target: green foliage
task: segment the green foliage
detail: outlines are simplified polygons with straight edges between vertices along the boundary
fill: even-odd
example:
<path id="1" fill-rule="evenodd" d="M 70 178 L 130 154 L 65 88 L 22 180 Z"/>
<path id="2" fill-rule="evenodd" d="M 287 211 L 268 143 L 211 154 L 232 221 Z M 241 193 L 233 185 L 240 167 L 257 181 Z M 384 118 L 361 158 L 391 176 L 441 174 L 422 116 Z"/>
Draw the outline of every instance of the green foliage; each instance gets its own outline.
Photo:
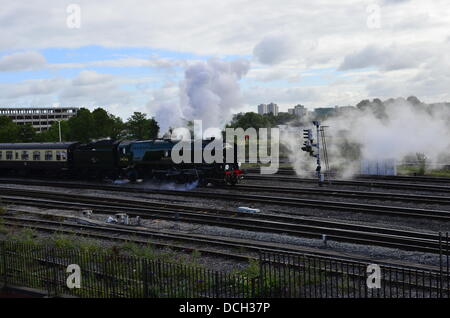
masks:
<path id="1" fill-rule="evenodd" d="M 2 224 L 0 222 L 0 234 L 4 235 L 8 233 L 8 229 Z"/>
<path id="2" fill-rule="evenodd" d="M 61 234 L 56 234 L 52 239 L 52 241 L 55 247 L 58 248 L 63 248 L 63 249 L 67 248 L 72 249 L 77 247 L 77 245 L 74 237 L 71 237 L 67 235 Z"/>
<path id="3" fill-rule="evenodd" d="M 236 273 L 237 274 L 241 275 L 241 276 L 249 278 L 249 279 L 256 278 L 260 275 L 260 264 L 259 260 L 253 259 L 249 259 L 249 262 L 247 267 L 246 267 L 242 270 Z"/>
<path id="4" fill-rule="evenodd" d="M 110 114 L 102 108 L 97 108 L 92 112 L 85 108 L 81 108 L 77 115 L 67 120 L 53 123 L 51 127 L 46 131 L 39 133 L 29 124 L 25 125 L 20 125 L 16 124 L 8 117 L 4 116 L 0 116 L 0 142 L 55 142 L 59 141 L 59 132 L 61 129 L 61 137 L 62 141 L 74 141 L 87 142 L 93 139 L 109 138 L 114 139 L 122 138 L 124 134 L 125 125 L 120 118 Z M 151 119 L 152 123 L 157 125 L 155 120 Z M 158 132 L 156 130 L 156 138 Z M 154 135 L 154 131 L 151 133 Z"/>
<path id="5" fill-rule="evenodd" d="M 95 127 L 91 112 L 87 109 L 81 108 L 78 112 L 76 116 L 73 117 L 68 120 L 70 136 L 70 139 L 82 142 L 88 142 L 93 136 L 96 132 L 96 127 Z"/>
<path id="6" fill-rule="evenodd" d="M 36 136 L 36 131 L 31 124 L 26 124 L 24 125 L 20 125 L 19 128 L 18 132 L 19 136 L 18 136 L 20 141 L 25 142 L 32 142 L 35 140 Z"/>
<path id="7" fill-rule="evenodd" d="M 425 174 L 427 158 L 425 154 L 423 153 L 416 153 L 417 160 L 419 165 L 419 169 L 417 174 L 421 176 L 422 176 Z"/>
<path id="8" fill-rule="evenodd" d="M 254 128 L 258 130 L 260 128 L 269 128 L 273 126 L 275 122 L 273 115 L 262 115 L 252 112 L 245 113 L 240 113 L 234 116 L 232 122 L 226 127 L 235 128 L 242 128 L 245 130 L 249 128 Z"/>
<path id="9" fill-rule="evenodd" d="M 16 142 L 20 141 L 19 135 L 20 133 L 20 129 L 18 125 L 14 123 L 13 122 L 9 117 L 5 116 L 0 116 L 0 142 Z"/>
<path id="10" fill-rule="evenodd" d="M 128 120 L 126 124 L 127 132 L 131 138 L 139 140 L 152 139 L 157 137 L 159 132 L 159 126 L 154 118 L 147 119 L 147 115 L 143 113 L 138 112 L 134 112 L 134 113 Z"/>
<path id="11" fill-rule="evenodd" d="M 124 243 L 123 243 L 121 247 L 124 251 L 128 252 L 128 254 L 149 259 L 156 259 L 157 257 L 155 251 L 151 245 L 146 245 L 144 246 L 128 241 Z"/>
<path id="12" fill-rule="evenodd" d="M 34 245 L 37 244 L 36 237 L 37 237 L 36 233 L 33 229 L 27 228 L 16 231 L 9 231 L 7 230 L 5 234 L 7 235 L 8 240 L 16 242 L 30 245 Z"/>

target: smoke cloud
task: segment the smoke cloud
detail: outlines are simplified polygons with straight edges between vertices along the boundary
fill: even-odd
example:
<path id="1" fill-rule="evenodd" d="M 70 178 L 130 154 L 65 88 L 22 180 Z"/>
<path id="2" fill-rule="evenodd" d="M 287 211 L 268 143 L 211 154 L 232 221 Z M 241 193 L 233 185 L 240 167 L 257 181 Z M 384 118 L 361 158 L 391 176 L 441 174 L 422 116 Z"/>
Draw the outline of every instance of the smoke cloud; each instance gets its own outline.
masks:
<path id="1" fill-rule="evenodd" d="M 162 103 L 156 113 L 156 118 L 160 124 L 162 133 L 165 132 L 164 128 L 173 127 L 179 127 L 183 122 L 194 120 L 202 120 L 204 129 L 212 127 L 223 127 L 232 115 L 232 109 L 240 108 L 241 102 L 241 95 L 239 82 L 247 73 L 249 69 L 249 61 L 245 60 L 223 61 L 216 59 L 211 59 L 205 62 L 198 62 L 188 67 L 185 71 L 185 79 L 180 83 L 179 94 L 179 105 Z"/>
<path id="2" fill-rule="evenodd" d="M 425 154 L 431 164 L 448 162 L 450 157 L 450 104 L 437 104 L 427 105 L 417 100 L 412 102 L 400 98 L 394 100 L 369 102 L 361 107 L 338 112 L 321 123 L 327 127 L 326 132 L 329 159 L 331 168 L 339 168 L 341 177 L 347 177 L 359 172 L 361 159 L 396 159 L 399 164 L 403 160 L 415 161 L 417 153 Z M 310 122 L 303 127 L 297 128 L 297 136 L 290 134 L 285 135 L 285 144 L 289 151 L 289 156 L 298 174 L 302 176 L 309 175 L 314 171 L 315 158 L 311 157 L 300 149 L 303 142 L 301 134 L 298 129 L 312 128 Z"/>

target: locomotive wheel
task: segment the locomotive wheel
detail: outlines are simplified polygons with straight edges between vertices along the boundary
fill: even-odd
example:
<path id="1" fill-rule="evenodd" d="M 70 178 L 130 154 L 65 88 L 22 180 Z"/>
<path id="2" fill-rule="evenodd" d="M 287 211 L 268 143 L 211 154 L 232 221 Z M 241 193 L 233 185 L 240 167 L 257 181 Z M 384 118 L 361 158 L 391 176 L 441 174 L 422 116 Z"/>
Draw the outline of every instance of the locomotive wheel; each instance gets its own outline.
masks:
<path id="1" fill-rule="evenodd" d="M 132 169 L 127 172 L 128 179 L 132 182 L 136 182 L 138 178 L 138 173 L 136 169 Z"/>
<path id="2" fill-rule="evenodd" d="M 202 178 L 198 179 L 198 186 L 201 187 L 206 187 L 208 184 L 207 180 L 205 178 Z"/>
<path id="3" fill-rule="evenodd" d="M 235 176 L 233 177 L 225 178 L 225 184 L 228 186 L 235 186 L 238 182 L 237 176 L 236 178 Z"/>

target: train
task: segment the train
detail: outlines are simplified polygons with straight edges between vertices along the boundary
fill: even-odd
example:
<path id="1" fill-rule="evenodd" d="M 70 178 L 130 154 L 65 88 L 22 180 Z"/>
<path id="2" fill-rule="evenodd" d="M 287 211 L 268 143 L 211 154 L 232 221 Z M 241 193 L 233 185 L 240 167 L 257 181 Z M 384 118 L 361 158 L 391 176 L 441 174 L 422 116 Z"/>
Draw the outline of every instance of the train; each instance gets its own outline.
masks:
<path id="1" fill-rule="evenodd" d="M 156 139 L 139 141 L 103 139 L 86 143 L 76 142 L 30 143 L 0 143 L 0 175 L 29 175 L 52 176 L 87 179 L 108 179 L 112 180 L 127 179 L 133 182 L 144 180 L 173 181 L 179 183 L 197 182 L 201 187 L 210 184 L 236 185 L 244 178 L 244 171 L 240 169 L 241 164 L 237 160 L 236 147 L 222 141 L 223 160 L 219 162 L 206 163 L 203 158 L 200 163 L 188 162 L 175 163 L 172 159 L 172 150 L 177 142 L 170 139 Z M 231 147 L 235 147 L 233 159 L 227 162 L 226 150 Z M 201 140 L 202 150 L 215 139 Z M 190 145 L 193 155 L 194 142 L 190 141 Z"/>

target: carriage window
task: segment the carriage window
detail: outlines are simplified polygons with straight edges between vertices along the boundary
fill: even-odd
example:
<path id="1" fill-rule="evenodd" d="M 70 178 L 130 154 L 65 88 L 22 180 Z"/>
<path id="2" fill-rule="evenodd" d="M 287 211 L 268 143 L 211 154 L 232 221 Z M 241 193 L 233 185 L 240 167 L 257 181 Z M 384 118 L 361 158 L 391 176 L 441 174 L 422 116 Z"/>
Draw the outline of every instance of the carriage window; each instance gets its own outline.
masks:
<path id="1" fill-rule="evenodd" d="M 3 153 L 1 150 L 0 152 L 0 159 L 1 161 L 3 157 Z"/>
<path id="2" fill-rule="evenodd" d="M 45 160 L 49 161 L 53 160 L 53 152 L 51 151 L 46 151 L 45 154 Z"/>
<path id="3" fill-rule="evenodd" d="M 42 160 L 41 159 L 41 155 L 40 151 L 34 151 L 33 154 L 33 160 L 38 161 Z"/>
<path id="4" fill-rule="evenodd" d="M 18 160 L 19 158 L 19 152 L 15 152 L 15 159 Z"/>
<path id="5" fill-rule="evenodd" d="M 12 160 L 13 158 L 13 152 L 11 151 L 7 151 L 6 154 L 6 160 Z"/>
<path id="6" fill-rule="evenodd" d="M 24 160 L 29 160 L 29 156 L 28 151 L 22 151 L 21 159 Z"/>
<path id="7" fill-rule="evenodd" d="M 56 160 L 60 161 L 61 160 L 65 161 L 67 158 L 67 153 L 64 151 L 57 151 L 56 154 Z"/>

